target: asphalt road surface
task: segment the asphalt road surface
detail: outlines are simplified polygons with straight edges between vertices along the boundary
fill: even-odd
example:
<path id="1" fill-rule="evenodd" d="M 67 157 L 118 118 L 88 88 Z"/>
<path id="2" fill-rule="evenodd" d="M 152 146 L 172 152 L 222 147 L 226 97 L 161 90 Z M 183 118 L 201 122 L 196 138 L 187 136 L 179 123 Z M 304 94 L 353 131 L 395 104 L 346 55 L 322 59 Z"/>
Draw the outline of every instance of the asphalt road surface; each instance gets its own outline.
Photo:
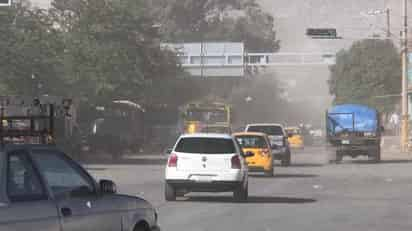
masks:
<path id="1" fill-rule="evenodd" d="M 270 178 L 257 174 L 251 175 L 249 181 L 249 201 L 245 203 L 233 203 L 231 193 L 215 194 L 192 194 L 175 202 L 165 202 L 163 195 L 164 166 L 160 161 L 153 164 L 133 165 L 88 165 L 88 169 L 98 178 L 109 178 L 116 181 L 120 192 L 144 197 L 155 205 L 158 209 L 160 218 L 159 222 L 163 231 L 223 231 L 227 230 L 246 231 L 270 231 L 274 230 L 289 231 L 341 231 L 356 230 L 385 231 L 412 230 L 412 163 L 409 157 L 399 159 L 397 154 L 384 154 L 382 164 L 375 164 L 361 158 L 355 160 L 345 159 L 343 163 L 339 165 L 329 163 L 330 158 L 323 148 L 307 148 L 303 151 L 293 154 L 292 162 L 293 166 L 287 168 L 276 166 L 274 177 Z"/>

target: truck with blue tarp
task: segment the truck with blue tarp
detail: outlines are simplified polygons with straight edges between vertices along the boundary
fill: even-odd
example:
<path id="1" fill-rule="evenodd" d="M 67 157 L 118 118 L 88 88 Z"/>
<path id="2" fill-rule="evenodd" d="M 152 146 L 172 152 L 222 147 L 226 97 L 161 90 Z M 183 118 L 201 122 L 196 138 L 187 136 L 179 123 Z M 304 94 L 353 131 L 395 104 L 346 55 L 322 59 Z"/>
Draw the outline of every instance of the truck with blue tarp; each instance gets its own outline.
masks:
<path id="1" fill-rule="evenodd" d="M 364 155 L 377 162 L 381 161 L 381 151 L 380 147 L 381 141 L 381 133 L 383 129 L 380 125 L 380 116 L 377 110 L 364 105 L 354 104 L 340 104 L 342 105 L 337 105 L 329 109 L 326 114 L 327 141 L 336 149 L 336 162 L 340 163 L 344 156 L 350 156 L 353 158 L 359 156 Z"/>

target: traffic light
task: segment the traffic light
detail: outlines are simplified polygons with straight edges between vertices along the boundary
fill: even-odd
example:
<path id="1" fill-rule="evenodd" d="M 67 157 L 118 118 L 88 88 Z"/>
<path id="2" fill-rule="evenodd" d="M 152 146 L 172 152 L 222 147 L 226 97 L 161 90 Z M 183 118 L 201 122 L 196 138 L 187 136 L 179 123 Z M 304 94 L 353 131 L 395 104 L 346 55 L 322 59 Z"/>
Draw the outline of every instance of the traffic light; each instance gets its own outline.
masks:
<path id="1" fill-rule="evenodd" d="M 11 1 L 13 0 L 0 0 L 0 6 L 10 6 L 11 5 Z"/>
<path id="2" fill-rule="evenodd" d="M 337 30 L 334 28 L 308 28 L 306 31 L 306 35 L 310 37 L 315 38 L 322 39 L 320 38 L 327 39 L 336 39 L 340 38 L 337 35 Z"/>

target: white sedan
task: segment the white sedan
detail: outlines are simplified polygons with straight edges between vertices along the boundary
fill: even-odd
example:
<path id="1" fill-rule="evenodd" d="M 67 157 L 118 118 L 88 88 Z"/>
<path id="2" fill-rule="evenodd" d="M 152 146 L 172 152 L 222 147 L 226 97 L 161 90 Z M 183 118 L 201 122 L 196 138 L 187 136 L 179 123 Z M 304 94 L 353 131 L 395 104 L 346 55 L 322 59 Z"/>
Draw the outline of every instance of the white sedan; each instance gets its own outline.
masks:
<path id="1" fill-rule="evenodd" d="M 165 185 L 165 199 L 168 201 L 175 201 L 177 196 L 183 196 L 187 193 L 192 192 L 233 192 L 236 201 L 246 201 L 248 196 L 248 169 L 244 158 L 252 154 L 251 153 L 243 154 L 240 147 L 232 136 L 224 134 L 191 134 L 189 135 L 182 135 L 177 141 L 174 147 L 170 152 L 166 168 Z"/>

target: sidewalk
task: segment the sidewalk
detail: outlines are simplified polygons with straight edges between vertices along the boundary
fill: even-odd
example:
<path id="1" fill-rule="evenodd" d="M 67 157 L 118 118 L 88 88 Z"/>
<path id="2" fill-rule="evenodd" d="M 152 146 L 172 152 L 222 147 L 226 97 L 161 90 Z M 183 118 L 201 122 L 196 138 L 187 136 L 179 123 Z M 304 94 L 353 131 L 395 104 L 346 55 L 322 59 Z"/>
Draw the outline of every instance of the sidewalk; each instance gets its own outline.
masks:
<path id="1" fill-rule="evenodd" d="M 395 160 L 393 161 L 402 160 L 412 160 L 412 153 L 402 153 L 400 147 L 400 137 L 398 136 L 384 136 L 386 137 L 382 137 L 382 144 L 381 148 L 382 152 L 382 160 Z"/>

